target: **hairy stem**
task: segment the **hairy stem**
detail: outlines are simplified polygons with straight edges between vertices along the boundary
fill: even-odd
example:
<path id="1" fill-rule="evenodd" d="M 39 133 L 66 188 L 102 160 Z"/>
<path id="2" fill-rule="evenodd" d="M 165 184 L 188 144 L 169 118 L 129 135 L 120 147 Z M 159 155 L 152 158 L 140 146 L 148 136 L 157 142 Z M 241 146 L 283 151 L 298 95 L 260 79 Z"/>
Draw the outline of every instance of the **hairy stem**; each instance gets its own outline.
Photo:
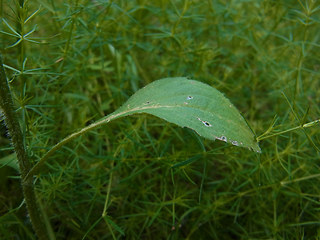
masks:
<path id="1" fill-rule="evenodd" d="M 14 150 L 17 156 L 18 161 L 21 174 L 21 183 L 24 197 L 32 225 L 39 239 L 48 239 L 46 229 L 42 218 L 37 200 L 34 189 L 33 180 L 32 178 L 25 178 L 31 168 L 31 164 L 29 160 L 24 146 L 22 132 L 15 111 L 14 112 L 12 97 L 3 66 L 2 58 L 0 55 L 0 104 L 2 112 L 4 116 L 5 122 L 13 144 Z"/>

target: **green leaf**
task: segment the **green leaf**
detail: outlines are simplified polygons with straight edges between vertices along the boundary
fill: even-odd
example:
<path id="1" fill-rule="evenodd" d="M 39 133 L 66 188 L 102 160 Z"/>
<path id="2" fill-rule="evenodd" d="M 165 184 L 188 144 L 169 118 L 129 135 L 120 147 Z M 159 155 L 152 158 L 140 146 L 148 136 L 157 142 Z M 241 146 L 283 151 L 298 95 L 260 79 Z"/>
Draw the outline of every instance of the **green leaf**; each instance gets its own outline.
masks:
<path id="1" fill-rule="evenodd" d="M 202 137 L 213 140 L 219 140 L 230 143 L 236 146 L 245 147 L 260 153 L 261 151 L 253 133 L 240 113 L 228 99 L 220 92 L 214 88 L 198 81 L 192 80 L 182 77 L 168 78 L 155 81 L 149 84 L 132 95 L 124 105 L 107 117 L 109 121 L 113 119 L 137 113 L 148 113 L 158 117 L 182 127 L 187 127 L 194 130 Z"/>
<path id="2" fill-rule="evenodd" d="M 219 140 L 230 143 L 236 146 L 245 147 L 251 150 L 261 153 L 260 148 L 251 130 L 244 119 L 232 104 L 222 93 L 206 84 L 193 80 L 181 77 L 175 78 L 167 78 L 155 81 L 151 83 L 139 90 L 132 96 L 128 100 L 124 105 L 114 112 L 94 123 L 68 136 L 51 148 L 29 172 L 25 178 L 32 176 L 38 173 L 41 167 L 49 158 L 52 154 L 73 139 L 91 130 L 108 123 L 113 120 L 136 113 L 148 113 L 161 118 L 169 122 L 174 123 L 182 127 L 187 127 L 194 130 L 201 136 L 213 140 Z"/>

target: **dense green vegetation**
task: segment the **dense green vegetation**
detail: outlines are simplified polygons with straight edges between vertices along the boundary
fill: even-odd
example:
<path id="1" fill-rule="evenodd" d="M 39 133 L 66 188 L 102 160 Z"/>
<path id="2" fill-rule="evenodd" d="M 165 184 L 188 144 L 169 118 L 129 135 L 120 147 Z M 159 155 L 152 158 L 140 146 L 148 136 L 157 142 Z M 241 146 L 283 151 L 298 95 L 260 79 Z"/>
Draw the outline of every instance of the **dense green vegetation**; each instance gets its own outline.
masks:
<path id="1" fill-rule="evenodd" d="M 93 0 L 60 1 L 46 0 L 29 1 L 3 0 L 0 7 L 1 18 L 0 47 L 29 159 L 34 165 L 55 144 L 68 135 L 84 127 L 117 109 L 138 89 L 157 79 L 168 77 L 185 76 L 205 82 L 223 92 L 240 111 L 260 139 L 266 136 L 319 119 L 320 113 L 320 30 L 320 2 L 311 0 L 299 1 L 288 0 L 272 1 L 245 0 L 231 1 L 167 0 L 151 1 L 141 0 L 123 1 Z M 217 141 L 205 140 L 187 128 L 182 128 L 149 115 L 134 115 L 110 123 L 70 142 L 52 156 L 33 180 L 45 223 L 52 239 L 316 239 L 320 238 L 320 171 L 320 145 L 319 122 L 312 127 L 293 131 L 265 139 L 260 142 L 261 154 Z M 0 239 L 36 239 L 26 210 L 20 185 L 19 170 L 3 118 L 0 120 Z"/>

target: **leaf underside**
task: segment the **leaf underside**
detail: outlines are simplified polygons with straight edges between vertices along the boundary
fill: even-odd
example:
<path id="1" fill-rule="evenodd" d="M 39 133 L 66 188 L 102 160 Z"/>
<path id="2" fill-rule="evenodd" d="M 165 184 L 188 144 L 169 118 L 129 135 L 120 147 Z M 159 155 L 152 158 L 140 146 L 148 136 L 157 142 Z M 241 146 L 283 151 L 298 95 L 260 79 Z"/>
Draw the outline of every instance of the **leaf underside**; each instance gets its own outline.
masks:
<path id="1" fill-rule="evenodd" d="M 149 84 L 132 95 L 125 104 L 112 114 L 116 118 L 138 113 L 147 113 L 158 117 L 182 127 L 186 127 L 194 130 L 202 137 L 213 140 L 219 140 L 230 143 L 236 146 L 245 147 L 260 153 L 261 151 L 253 133 L 240 113 L 228 99 L 220 92 L 214 88 L 208 85 L 198 81 L 192 80 L 182 77 L 166 78 L 155 81 Z"/>

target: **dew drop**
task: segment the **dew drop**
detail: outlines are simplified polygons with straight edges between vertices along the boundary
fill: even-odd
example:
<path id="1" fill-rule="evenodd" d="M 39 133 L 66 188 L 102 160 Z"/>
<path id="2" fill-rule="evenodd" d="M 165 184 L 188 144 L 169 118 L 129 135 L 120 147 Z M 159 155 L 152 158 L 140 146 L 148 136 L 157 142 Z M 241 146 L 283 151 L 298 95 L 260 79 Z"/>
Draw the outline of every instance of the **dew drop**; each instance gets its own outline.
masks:
<path id="1" fill-rule="evenodd" d="M 189 100 L 194 99 L 192 98 L 194 97 L 189 95 L 187 98 L 187 100 Z"/>
<path id="2" fill-rule="evenodd" d="M 238 141 L 232 141 L 231 143 L 236 146 L 239 146 Z"/>
<path id="3" fill-rule="evenodd" d="M 227 137 L 223 136 L 219 137 L 217 137 L 217 139 L 222 141 L 227 142 Z"/>

